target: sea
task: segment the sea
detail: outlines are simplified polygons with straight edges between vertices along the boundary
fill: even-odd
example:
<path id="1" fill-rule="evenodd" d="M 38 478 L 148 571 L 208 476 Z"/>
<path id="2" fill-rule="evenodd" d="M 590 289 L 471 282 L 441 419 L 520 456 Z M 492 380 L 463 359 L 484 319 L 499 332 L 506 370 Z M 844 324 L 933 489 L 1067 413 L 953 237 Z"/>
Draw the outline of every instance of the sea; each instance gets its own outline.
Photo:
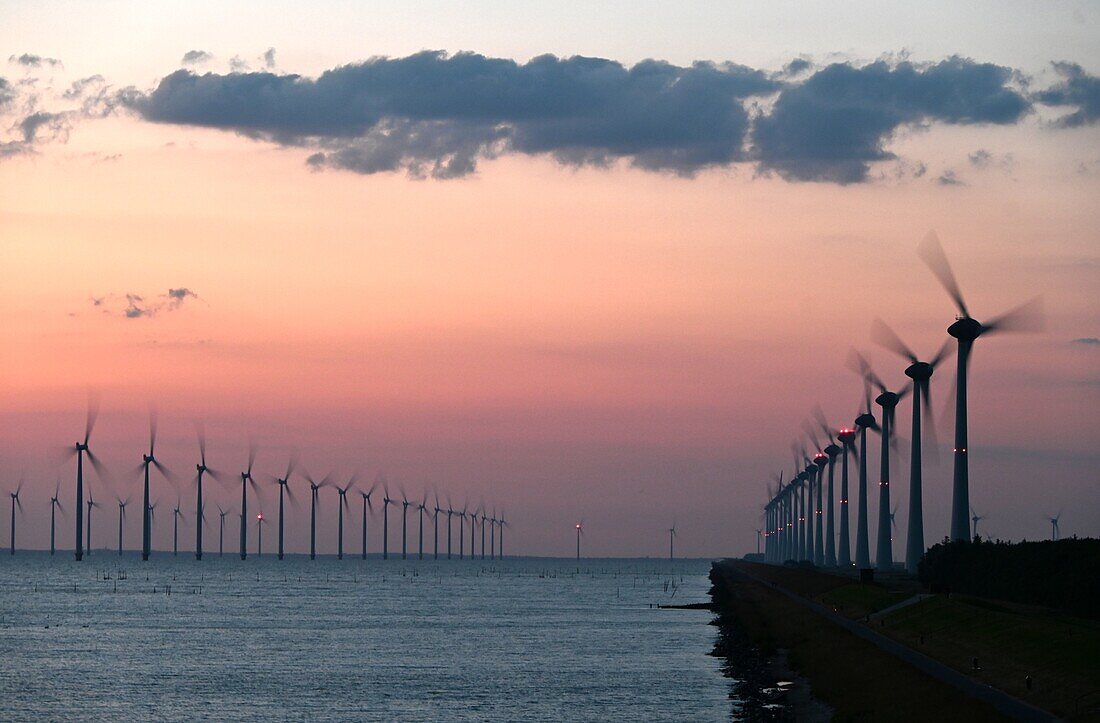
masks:
<path id="1" fill-rule="evenodd" d="M 709 560 L 540 559 L 458 560 L 309 557 L 230 556 L 157 553 L 146 563 L 135 553 L 97 550 L 77 564 L 71 554 L 21 551 L 0 560 L 0 720 L 148 720 L 639 721 L 713 721 L 738 719 L 737 685 L 714 654 L 717 633 L 710 610 L 657 607 L 709 602 Z"/>

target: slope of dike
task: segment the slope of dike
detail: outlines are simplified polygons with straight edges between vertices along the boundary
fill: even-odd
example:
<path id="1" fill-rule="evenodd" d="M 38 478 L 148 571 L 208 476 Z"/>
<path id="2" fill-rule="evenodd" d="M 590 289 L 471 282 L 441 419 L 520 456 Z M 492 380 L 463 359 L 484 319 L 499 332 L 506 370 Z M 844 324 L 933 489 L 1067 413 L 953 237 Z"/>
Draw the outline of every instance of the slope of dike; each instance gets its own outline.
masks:
<path id="1" fill-rule="evenodd" d="M 861 585 L 849 577 L 810 570 L 779 567 L 726 559 L 711 567 L 713 602 L 723 615 L 733 617 L 765 657 L 782 657 L 793 672 L 808 679 L 813 697 L 832 709 L 835 720 L 1058 720 L 1100 720 L 1100 627 L 1092 622 L 968 598 L 923 595 L 917 583 L 901 576 L 886 579 L 884 584 Z"/>

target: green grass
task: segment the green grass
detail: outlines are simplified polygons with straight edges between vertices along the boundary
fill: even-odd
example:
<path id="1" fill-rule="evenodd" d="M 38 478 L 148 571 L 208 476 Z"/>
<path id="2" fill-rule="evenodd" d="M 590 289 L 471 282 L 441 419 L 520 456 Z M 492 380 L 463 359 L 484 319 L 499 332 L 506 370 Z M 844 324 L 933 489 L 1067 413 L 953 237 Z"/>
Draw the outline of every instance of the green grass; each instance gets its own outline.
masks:
<path id="1" fill-rule="evenodd" d="M 901 602 L 910 596 L 906 593 L 891 591 L 879 585 L 872 584 L 866 585 L 854 583 L 833 589 L 819 596 L 817 600 L 840 614 L 853 619 L 858 619 Z"/>
<path id="2" fill-rule="evenodd" d="M 834 721 L 926 721 L 932 719 L 978 721 L 1005 720 L 997 711 L 922 673 L 864 640 L 847 632 L 780 594 L 754 582 L 730 581 L 725 585 L 733 590 L 728 608 L 746 628 L 753 641 L 766 655 L 780 647 L 789 650 L 788 665 L 809 679 L 813 694 L 835 710 Z M 830 577 L 811 572 L 802 587 L 806 589 L 846 586 L 851 582 L 846 578 L 820 579 Z M 777 570 L 782 576 L 791 571 Z M 753 566 L 752 572 L 756 575 L 758 566 Z"/>
<path id="3" fill-rule="evenodd" d="M 890 614 L 883 619 L 884 626 L 876 629 L 980 680 L 1060 716 L 1076 720 L 1100 720 L 1100 624 L 1066 616 L 1017 608 L 974 598 L 936 596 Z M 972 672 L 973 657 L 978 657 L 982 671 Z M 1029 674 L 1032 678 L 1032 690 L 1027 690 L 1024 679 Z"/>

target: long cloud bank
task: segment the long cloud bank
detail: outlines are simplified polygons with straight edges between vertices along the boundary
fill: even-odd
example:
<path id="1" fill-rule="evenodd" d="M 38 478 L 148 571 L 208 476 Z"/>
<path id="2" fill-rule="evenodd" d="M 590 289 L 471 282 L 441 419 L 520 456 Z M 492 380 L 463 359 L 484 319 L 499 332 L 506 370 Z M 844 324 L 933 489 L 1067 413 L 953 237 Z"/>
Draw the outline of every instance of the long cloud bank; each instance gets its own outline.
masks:
<path id="1" fill-rule="evenodd" d="M 689 176 L 705 169 L 749 162 L 758 172 L 796 181 L 820 181 L 844 184 L 868 181 L 874 163 L 894 158 L 887 146 L 901 128 L 937 123 L 954 125 L 1017 124 L 1040 104 L 1070 107 L 1058 125 L 1070 127 L 1097 123 L 1100 82 L 1075 64 L 1055 64 L 1062 82 L 1036 94 L 1028 91 L 1028 79 L 1013 69 L 956 56 L 928 65 L 908 62 L 836 63 L 816 69 L 804 62 L 776 74 L 731 63 L 698 62 L 685 67 L 650 59 L 631 66 L 600 58 L 539 56 L 525 63 L 475 54 L 427 51 L 401 58 L 382 57 L 334 68 L 314 78 L 270 71 L 201 74 L 185 68 L 164 76 L 150 92 L 131 89 L 98 95 L 94 113 L 103 114 L 124 107 L 150 122 L 216 128 L 287 146 L 310 149 L 307 161 L 313 168 L 337 168 L 365 174 L 403 170 L 416 177 L 455 178 L 475 172 L 479 161 L 507 154 L 548 155 L 567 165 L 607 165 L 623 161 L 640 168 Z"/>

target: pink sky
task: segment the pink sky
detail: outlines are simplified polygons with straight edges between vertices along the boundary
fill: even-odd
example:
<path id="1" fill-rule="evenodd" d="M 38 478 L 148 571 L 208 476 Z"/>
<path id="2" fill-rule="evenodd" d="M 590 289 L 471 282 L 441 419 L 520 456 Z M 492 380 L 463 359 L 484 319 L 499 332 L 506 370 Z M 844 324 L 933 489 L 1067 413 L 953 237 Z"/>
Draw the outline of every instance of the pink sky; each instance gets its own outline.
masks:
<path id="1" fill-rule="evenodd" d="M 903 159 L 922 159 L 934 174 L 957 168 L 967 185 L 945 186 L 907 176 L 845 186 L 761 178 L 745 165 L 704 171 L 690 178 L 626 167 L 571 169 L 544 157 L 509 155 L 479 164 L 476 175 L 448 181 L 306 169 L 307 149 L 282 148 L 217 130 L 153 124 L 124 115 L 79 124 L 63 143 L 0 162 L 0 321 L 7 335 L 0 357 L 0 487 L 12 489 L 25 474 L 19 547 L 48 546 L 48 499 L 59 475 L 71 514 L 74 465 L 55 466 L 53 451 L 81 436 L 87 388 L 100 389 L 103 407 L 92 445 L 120 480 L 118 494 L 140 492 L 126 472 L 141 460 L 150 402 L 160 408 L 162 460 L 185 477 L 197 461 L 192 420 L 206 419 L 212 467 L 239 474 L 250 434 L 258 441 L 260 472 L 280 472 L 292 447 L 310 470 L 387 476 L 392 486 L 503 508 L 512 523 L 509 554 L 570 555 L 575 521 L 585 520 L 587 554 L 662 556 L 668 527 L 676 520 L 680 555 L 738 554 L 752 549 L 767 478 L 790 465 L 789 443 L 816 402 L 835 425 L 852 421 L 861 385 L 843 363 L 850 347 L 865 349 L 887 382 L 901 382 L 903 363 L 869 343 L 870 321 L 880 315 L 921 355 L 937 350 L 955 311 L 914 250 L 926 232 L 939 232 L 976 318 L 988 318 L 1040 293 L 1047 307 L 1047 332 L 978 341 L 971 379 L 971 495 L 994 536 L 1035 539 L 1049 533 L 1044 517 L 1063 508 L 1062 534 L 1096 535 L 1100 520 L 1096 443 L 1100 441 L 1100 345 L 1073 341 L 1100 336 L 1097 127 L 1053 131 L 1045 114 L 1013 127 L 937 126 L 897 135 L 889 148 Z M 926 473 L 926 540 L 948 532 L 950 466 L 948 453 Z M 182 286 L 198 294 L 175 309 L 132 320 L 120 314 L 127 292 L 152 299 Z M 322 551 L 335 551 L 335 492 L 323 495 Z M 96 517 L 96 545 L 113 545 L 116 510 L 109 503 Z M 307 549 L 308 514 L 294 509 L 288 537 L 293 552 Z M 985 170 L 969 166 L 966 157 L 981 147 L 1008 161 Z M 951 364 L 932 379 L 937 411 L 951 386 Z M 903 526 L 908 459 L 895 462 Z M 157 479 L 154 496 L 172 507 L 178 491 Z M 238 505 L 239 491 L 209 486 L 214 500 Z M 168 515 L 157 526 L 155 547 L 170 546 Z M 139 544 L 139 515 L 130 516 L 127 544 Z M 71 517 L 61 527 L 59 545 L 71 547 Z M 145 85 L 175 68 L 145 68 Z M 907 401 L 898 412 L 902 435 L 909 437 Z M 269 485 L 261 509 L 271 517 L 275 498 Z M 181 487 L 185 510 L 193 507 L 193 486 Z M 938 432 L 947 450 L 952 424 L 944 420 Z M 347 543 L 357 546 L 357 516 Z M 97 500 L 110 494 L 93 481 Z"/>

